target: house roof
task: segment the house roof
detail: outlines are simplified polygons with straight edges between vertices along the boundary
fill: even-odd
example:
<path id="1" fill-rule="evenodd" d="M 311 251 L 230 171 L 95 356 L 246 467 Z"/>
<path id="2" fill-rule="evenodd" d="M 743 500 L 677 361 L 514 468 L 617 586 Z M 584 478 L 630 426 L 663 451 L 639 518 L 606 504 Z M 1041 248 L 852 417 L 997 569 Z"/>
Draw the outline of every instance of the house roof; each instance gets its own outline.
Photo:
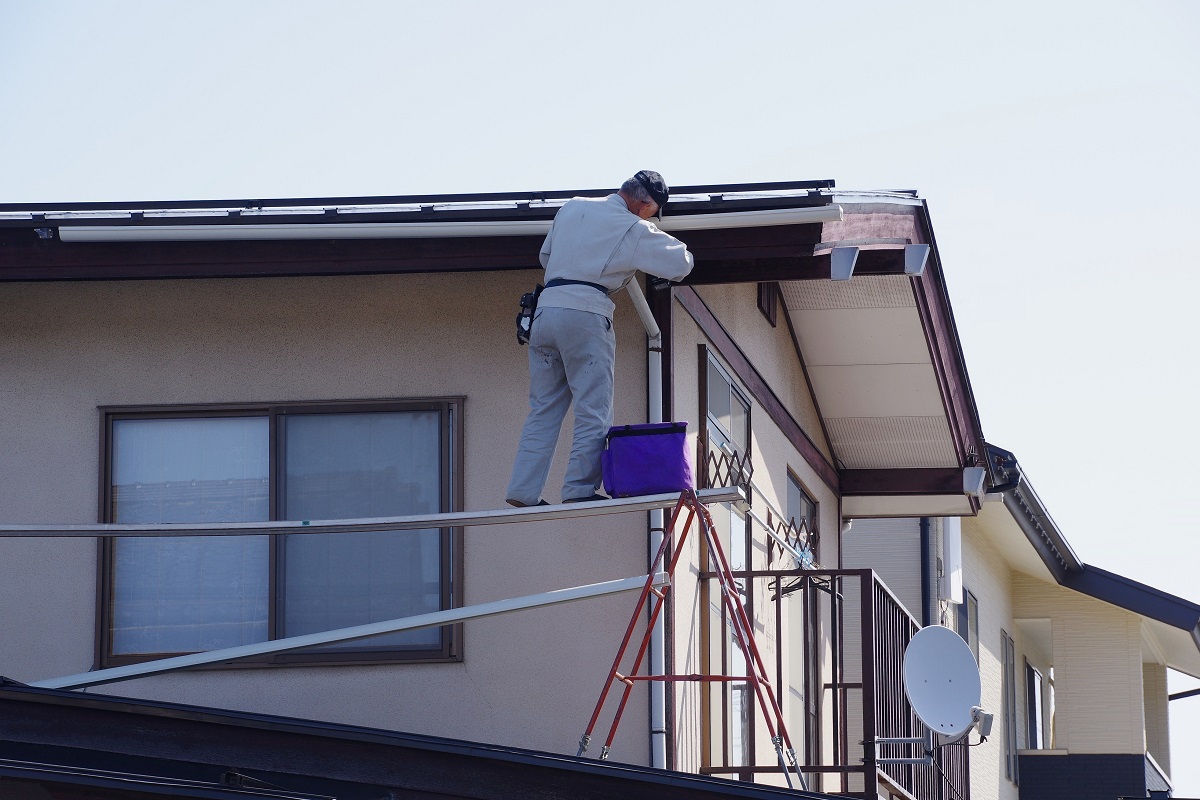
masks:
<path id="1" fill-rule="evenodd" d="M 120 785 L 121 776 L 141 776 L 140 786 L 175 786 L 182 797 L 336 797 L 342 800 L 385 796 L 467 798 L 481 800 L 625 798 L 648 800 L 742 798 L 829 797 L 823 795 L 620 763 L 392 731 L 161 702 L 33 688 L 0 678 L 0 784 L 18 769 L 41 772 L 43 779 L 77 783 L 90 778 L 102 786 Z M 189 781 L 209 791 L 240 784 L 250 790 L 241 795 L 185 793 Z"/>
<path id="2" fill-rule="evenodd" d="M 984 529 L 996 540 L 999 550 L 1013 567 L 1026 574 L 1046 580 L 1051 580 L 1064 587 L 1139 615 L 1145 622 L 1148 649 L 1157 661 L 1186 674 L 1200 677 L 1200 604 L 1167 593 L 1150 586 L 1085 563 L 1076 554 L 1014 458 L 1010 458 L 1005 477 L 1012 478 L 1011 485 L 998 494 L 1004 503 L 985 503 L 979 517 Z M 993 459 L 999 448 L 988 447 Z"/>
<path id="3" fill-rule="evenodd" d="M 683 283 L 688 287 L 735 283 L 778 283 L 786 318 L 820 410 L 824 430 L 805 432 L 783 420 L 821 479 L 843 497 L 846 517 L 886 517 L 976 513 L 979 504 L 963 491 L 962 470 L 982 456 L 982 434 L 927 209 L 914 192 L 840 192 L 830 180 L 675 187 L 662 227 L 686 242 L 696 257 L 696 268 Z M 0 205 L 0 281 L 284 276 L 539 269 L 538 250 L 557 208 L 569 197 L 606 195 L 610 189 L 510 193 L 299 199 Z M 729 358 L 739 358 L 739 348 L 714 317 L 694 302 L 687 306 L 711 338 L 730 338 Z M 851 280 L 830 280 L 836 268 L 853 271 Z M 697 297 L 678 287 L 680 302 Z"/>

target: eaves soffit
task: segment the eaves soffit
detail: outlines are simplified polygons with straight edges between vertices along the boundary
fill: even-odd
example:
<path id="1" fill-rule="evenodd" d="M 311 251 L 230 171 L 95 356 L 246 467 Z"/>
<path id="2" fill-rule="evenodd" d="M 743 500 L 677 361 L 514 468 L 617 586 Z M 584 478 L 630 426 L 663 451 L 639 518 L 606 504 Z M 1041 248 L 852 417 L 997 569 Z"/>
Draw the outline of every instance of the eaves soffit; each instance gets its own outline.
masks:
<path id="1" fill-rule="evenodd" d="M 922 203 L 914 198 L 872 196 L 841 203 L 843 219 L 824 223 L 818 251 L 850 246 L 859 250 L 859 260 L 874 252 L 877 265 L 890 258 L 890 268 L 856 272 L 847 280 L 830 280 L 828 276 L 778 281 L 840 469 L 864 480 L 845 480 L 844 484 L 863 487 L 850 493 L 868 496 L 962 492 L 961 468 L 974 464 L 981 453 L 983 438 L 927 212 Z M 903 268 L 904 248 L 910 245 L 929 245 L 930 253 L 922 274 L 906 274 Z M 871 515 L 876 517 L 887 502 L 872 500 Z M 979 503 L 971 502 L 961 513 L 975 514 Z"/>
<path id="2" fill-rule="evenodd" d="M 1012 513 L 1003 502 L 984 502 L 976 518 L 964 527 L 964 532 L 984 537 L 1001 559 L 1013 570 L 1044 582 L 1056 583 L 1056 573 L 1045 561 L 1043 555 L 1032 543 Z"/>

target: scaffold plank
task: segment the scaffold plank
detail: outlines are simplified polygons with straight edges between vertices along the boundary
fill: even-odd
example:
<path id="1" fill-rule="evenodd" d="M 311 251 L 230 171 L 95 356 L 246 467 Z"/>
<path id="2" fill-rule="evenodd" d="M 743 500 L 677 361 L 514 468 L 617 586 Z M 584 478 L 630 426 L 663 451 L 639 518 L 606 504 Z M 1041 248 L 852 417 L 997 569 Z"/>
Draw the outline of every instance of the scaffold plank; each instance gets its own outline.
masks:
<path id="1" fill-rule="evenodd" d="M 570 503 L 531 507 L 359 519 L 183 524 L 178 523 L 43 525 L 0 524 L 0 538 L 141 537 L 180 536 L 234 536 L 280 534 L 317 534 L 412 530 L 451 527 L 466 527 L 567 519 L 651 510 L 672 507 L 679 501 L 678 493 L 665 494 L 579 503 Z M 746 498 L 738 487 L 701 489 L 696 493 L 702 503 L 735 502 Z"/>

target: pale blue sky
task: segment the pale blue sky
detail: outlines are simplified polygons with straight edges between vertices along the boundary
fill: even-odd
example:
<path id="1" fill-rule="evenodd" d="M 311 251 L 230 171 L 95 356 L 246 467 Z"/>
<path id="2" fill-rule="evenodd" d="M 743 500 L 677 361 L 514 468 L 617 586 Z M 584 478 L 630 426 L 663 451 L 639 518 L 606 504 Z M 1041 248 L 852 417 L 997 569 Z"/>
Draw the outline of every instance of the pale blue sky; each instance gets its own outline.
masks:
<path id="1" fill-rule="evenodd" d="M 572 2 L 75 2 L 0 0 L 0 202 L 151 200 L 565 189 L 610 186 L 638 168 L 658 169 L 673 184 L 833 178 L 842 189 L 916 188 L 928 200 L 987 440 L 1015 452 L 1057 522 L 1083 560 L 1199 602 L 1193 464 L 1200 442 L 1193 412 L 1198 370 L 1195 332 L 1200 265 L 1192 248 L 1200 210 L 1197 134 L 1200 123 L 1200 4 L 1189 2 L 828 3 Z M 1177 791 L 1200 794 L 1200 697 L 1172 703 Z M 1197 684 L 1173 680 L 1175 692 Z"/>

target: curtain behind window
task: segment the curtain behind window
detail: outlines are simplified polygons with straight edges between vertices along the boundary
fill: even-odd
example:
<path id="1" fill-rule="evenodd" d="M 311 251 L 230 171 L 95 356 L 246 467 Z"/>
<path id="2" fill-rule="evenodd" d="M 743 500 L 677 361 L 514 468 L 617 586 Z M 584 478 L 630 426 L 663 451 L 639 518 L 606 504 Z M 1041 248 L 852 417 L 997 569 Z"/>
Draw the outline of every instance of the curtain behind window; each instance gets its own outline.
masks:
<path id="1" fill-rule="evenodd" d="M 260 642 L 268 638 L 269 536 L 202 537 L 184 536 L 115 540 L 112 654 L 195 652 Z M 267 417 L 231 417 L 203 419 L 134 419 L 113 421 L 111 521 L 117 523 L 207 523 L 267 521 L 269 512 L 269 434 Z"/>

